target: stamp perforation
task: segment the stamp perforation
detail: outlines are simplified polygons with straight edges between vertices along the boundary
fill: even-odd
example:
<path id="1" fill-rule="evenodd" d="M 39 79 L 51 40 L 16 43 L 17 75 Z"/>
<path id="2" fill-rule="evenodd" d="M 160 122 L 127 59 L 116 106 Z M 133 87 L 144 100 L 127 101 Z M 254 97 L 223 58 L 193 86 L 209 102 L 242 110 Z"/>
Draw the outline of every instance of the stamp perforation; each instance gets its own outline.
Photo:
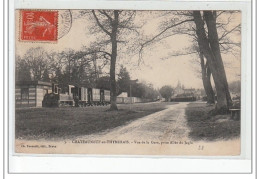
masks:
<path id="1" fill-rule="evenodd" d="M 19 9 L 19 32 L 18 39 L 20 42 L 31 43 L 49 43 L 56 44 L 58 40 L 58 30 L 59 20 L 58 22 L 59 15 L 58 10 L 51 10 L 33 9 Z M 24 12 L 23 11 L 41 12 L 55 12 L 55 14 L 53 14 L 53 30 L 54 34 L 52 35 L 53 37 L 53 39 L 42 39 L 30 40 L 24 39 L 22 38 L 23 34 L 23 24 L 24 18 L 22 13 Z"/>

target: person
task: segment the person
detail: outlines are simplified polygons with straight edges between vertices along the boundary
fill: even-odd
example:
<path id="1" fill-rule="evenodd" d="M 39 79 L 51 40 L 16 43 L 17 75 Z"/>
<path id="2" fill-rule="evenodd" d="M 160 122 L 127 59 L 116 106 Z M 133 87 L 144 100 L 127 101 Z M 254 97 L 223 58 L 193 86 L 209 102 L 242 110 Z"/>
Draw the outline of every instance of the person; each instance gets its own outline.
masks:
<path id="1" fill-rule="evenodd" d="M 74 97 L 75 105 L 75 107 L 79 107 L 79 98 L 76 94 Z"/>

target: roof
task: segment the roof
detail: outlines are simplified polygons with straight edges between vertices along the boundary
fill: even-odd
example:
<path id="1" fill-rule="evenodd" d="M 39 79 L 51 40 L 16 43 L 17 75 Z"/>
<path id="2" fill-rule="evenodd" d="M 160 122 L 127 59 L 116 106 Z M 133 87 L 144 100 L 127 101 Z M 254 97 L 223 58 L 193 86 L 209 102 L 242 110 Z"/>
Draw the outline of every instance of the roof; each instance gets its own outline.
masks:
<path id="1" fill-rule="evenodd" d="M 18 81 L 14 84 L 16 85 L 20 85 L 18 86 L 25 85 L 35 85 L 48 86 L 52 86 L 52 83 L 48 82 L 40 81 Z"/>
<path id="2" fill-rule="evenodd" d="M 128 93 L 127 92 L 123 92 L 121 93 L 116 97 L 128 97 Z"/>

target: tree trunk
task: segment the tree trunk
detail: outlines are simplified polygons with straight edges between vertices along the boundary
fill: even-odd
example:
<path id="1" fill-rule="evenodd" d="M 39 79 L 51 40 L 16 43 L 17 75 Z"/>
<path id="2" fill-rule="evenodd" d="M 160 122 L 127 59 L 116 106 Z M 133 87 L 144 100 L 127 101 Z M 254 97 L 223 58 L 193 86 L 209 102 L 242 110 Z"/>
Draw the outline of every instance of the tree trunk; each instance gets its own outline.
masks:
<path id="1" fill-rule="evenodd" d="M 114 19 L 112 25 L 112 31 L 111 35 L 112 49 L 111 57 L 110 72 L 110 87 L 111 101 L 110 110 L 118 110 L 116 102 L 117 95 L 116 91 L 116 87 L 115 70 L 117 54 L 117 36 L 118 24 L 118 20 L 119 12 L 116 10 L 114 10 Z"/>
<path id="2" fill-rule="evenodd" d="M 210 98 L 208 102 L 208 103 L 213 104 L 215 103 L 215 94 L 212 87 L 211 82 L 211 73 L 212 75 L 209 65 L 206 66 L 206 71 L 207 75 L 206 78 L 206 82 L 208 85 L 208 91 Z"/>
<path id="3" fill-rule="evenodd" d="M 199 53 L 201 64 L 202 76 L 203 85 L 207 96 L 207 103 L 212 104 L 216 103 L 215 102 L 215 95 L 212 87 L 210 78 L 211 76 L 211 72 L 208 65 L 206 63 L 205 65 L 204 57 L 202 52 Z"/>
<path id="4" fill-rule="evenodd" d="M 200 50 L 204 55 L 207 60 L 208 63 L 213 76 L 217 94 L 217 100 L 216 109 L 217 113 L 226 113 L 228 109 L 228 105 L 227 84 L 226 86 L 227 81 L 225 81 L 226 77 L 222 59 L 217 58 L 214 53 L 218 53 L 216 52 L 213 53 L 213 50 L 217 50 L 215 49 L 216 47 L 214 46 L 212 47 L 206 34 L 204 27 L 204 22 L 201 16 L 200 11 L 193 11 L 194 23 L 195 21 L 196 27 L 196 33 L 198 37 L 198 42 Z M 215 32 L 211 32 L 213 31 L 213 27 L 209 27 L 208 32 L 209 36 L 211 36 L 217 32 L 215 28 Z M 211 44 L 212 42 L 217 40 L 217 44 L 218 42 L 218 37 L 217 39 L 211 37 Z"/>
<path id="5" fill-rule="evenodd" d="M 225 88 L 226 98 L 228 107 L 232 106 L 232 102 L 228 86 L 226 75 L 223 62 L 221 55 L 219 44 L 219 40 L 217 30 L 216 23 L 216 19 L 215 10 L 214 12 L 210 11 L 204 11 L 204 15 L 208 29 L 208 37 L 211 48 L 216 60 L 219 72 L 221 76 L 220 75 L 221 81 L 222 81 Z"/>

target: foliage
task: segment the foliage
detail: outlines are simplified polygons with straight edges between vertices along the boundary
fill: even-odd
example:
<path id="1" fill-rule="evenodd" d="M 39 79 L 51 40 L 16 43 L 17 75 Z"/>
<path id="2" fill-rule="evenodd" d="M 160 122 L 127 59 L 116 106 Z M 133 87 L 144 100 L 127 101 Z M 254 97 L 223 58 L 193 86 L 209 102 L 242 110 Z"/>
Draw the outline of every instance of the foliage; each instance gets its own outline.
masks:
<path id="1" fill-rule="evenodd" d="M 16 77 L 16 81 L 31 81 L 31 76 L 30 69 L 26 62 L 24 60 L 23 61 L 19 55 L 16 59 L 16 71 L 15 75 Z"/>
<path id="2" fill-rule="evenodd" d="M 102 73 L 102 69 L 106 64 L 106 60 L 100 56 L 92 55 L 95 54 L 95 49 L 84 49 L 77 51 L 72 50 L 68 49 L 63 51 L 59 53 L 53 52 L 48 53 L 41 48 L 30 48 L 23 57 L 17 56 L 16 59 L 16 81 L 22 81 L 39 80 L 49 82 L 53 82 L 59 84 L 63 92 L 67 91 L 67 85 L 75 85 L 85 87 L 96 87 L 99 77 Z"/>
<path id="3" fill-rule="evenodd" d="M 173 94 L 173 90 L 174 90 L 171 86 L 167 85 L 165 86 L 162 87 L 162 89 L 161 87 L 159 91 L 162 97 L 168 100 L 170 100 L 170 99 Z"/>
<path id="4" fill-rule="evenodd" d="M 98 78 L 96 86 L 96 88 L 104 89 L 109 90 L 110 88 L 110 77 L 108 76 L 104 76 L 99 78 Z"/>
<path id="5" fill-rule="evenodd" d="M 208 102 L 214 103 L 214 95 L 210 79 L 212 74 L 216 89 L 218 98 L 217 99 L 216 110 L 227 110 L 232 103 L 229 91 L 222 58 L 222 54 L 231 54 L 238 57 L 240 53 L 240 40 L 235 36 L 240 35 L 240 27 L 241 29 L 240 21 L 233 23 L 231 19 L 237 15 L 240 11 L 166 11 L 164 14 L 164 18 L 161 22 L 160 28 L 161 28 L 157 34 L 142 43 L 139 52 L 139 60 L 143 60 L 143 54 L 144 48 L 160 41 L 166 38 L 178 35 L 185 35 L 190 38 L 192 43 L 190 47 L 186 48 L 184 52 L 173 51 L 168 58 L 176 56 L 199 54 L 202 71 L 202 78 L 204 87 L 209 100 Z"/>
<path id="6" fill-rule="evenodd" d="M 59 53 L 50 53 L 46 52 L 42 49 L 36 48 L 38 49 L 30 49 L 27 54 L 23 57 L 18 56 L 16 60 L 16 81 L 22 81 L 39 80 L 47 82 L 53 82 L 59 85 L 63 93 L 68 91 L 68 85 L 74 85 L 82 87 L 93 87 L 105 89 L 110 90 L 110 76 L 102 72 L 102 68 L 107 65 L 104 61 L 107 61 L 100 56 L 94 54 L 86 49 L 78 51 L 74 51 L 69 49 L 63 51 Z M 159 95 L 158 91 L 153 88 L 152 85 L 148 85 L 144 82 L 139 83 L 135 82 L 132 82 L 131 87 L 132 96 L 137 97 L 151 99 L 156 99 Z M 130 95 L 130 77 L 129 73 L 125 67 L 121 66 L 119 71 L 117 83 L 116 83 L 119 95 L 122 92 L 128 92 Z M 44 53 L 44 57 L 40 57 L 37 55 L 40 51 L 43 55 Z"/>
<path id="7" fill-rule="evenodd" d="M 119 74 L 118 75 L 117 85 L 118 87 L 118 94 L 120 94 L 123 92 L 127 92 L 129 96 L 143 98 L 147 99 L 151 99 L 155 100 L 160 96 L 159 92 L 155 89 L 153 87 L 151 84 L 148 84 L 144 82 L 138 82 L 138 80 L 131 80 L 130 77 L 129 73 L 125 67 L 121 65 Z M 131 87 L 131 92 L 130 89 L 130 85 Z"/>
<path id="8" fill-rule="evenodd" d="M 118 85 L 118 94 L 121 94 L 123 92 L 128 92 L 126 93 L 130 94 L 130 77 L 129 73 L 126 68 L 122 65 L 120 67 L 120 71 L 119 71 L 117 83 Z"/>
<path id="9" fill-rule="evenodd" d="M 50 82 L 49 72 L 50 71 L 46 68 L 43 73 L 42 80 L 46 82 Z"/>

